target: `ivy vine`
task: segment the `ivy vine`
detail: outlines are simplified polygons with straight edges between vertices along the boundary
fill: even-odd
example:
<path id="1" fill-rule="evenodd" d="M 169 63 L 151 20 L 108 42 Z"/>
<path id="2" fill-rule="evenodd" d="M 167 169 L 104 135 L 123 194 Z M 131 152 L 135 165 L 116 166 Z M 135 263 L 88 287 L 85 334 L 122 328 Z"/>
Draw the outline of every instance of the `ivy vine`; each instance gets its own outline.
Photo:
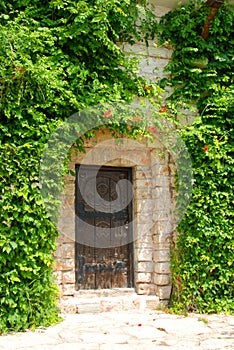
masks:
<path id="1" fill-rule="evenodd" d="M 197 115 L 192 124 L 186 127 L 182 126 L 180 133 L 186 144 L 192 159 L 194 176 L 193 183 L 193 196 L 185 216 L 178 226 L 178 235 L 174 247 L 172 257 L 172 273 L 174 292 L 172 301 L 174 310 L 179 311 L 220 312 L 234 312 L 234 275 L 233 271 L 234 253 L 234 197 L 233 193 L 234 183 L 234 132 L 233 128 L 234 112 L 233 55 L 233 32 L 234 16 L 233 7 L 227 2 L 219 8 L 209 27 L 209 35 L 205 41 L 201 35 L 211 9 L 204 1 L 192 1 L 166 14 L 161 21 L 161 43 L 166 42 L 174 49 L 171 61 L 167 67 L 169 78 L 165 78 L 161 84 L 172 87 L 171 101 L 178 107 L 178 111 L 182 108 L 196 109 Z M 180 120 L 180 113 L 176 116 Z"/>
<path id="2" fill-rule="evenodd" d="M 52 276 L 53 261 L 51 253 L 56 247 L 55 242 L 58 232 L 50 220 L 41 199 L 39 177 L 40 160 L 44 147 L 52 132 L 65 120 L 75 112 L 106 102 L 131 102 L 136 95 L 148 98 L 156 98 L 155 105 L 159 107 L 162 88 L 138 76 L 137 61 L 124 55 L 117 44 L 118 40 L 132 42 L 153 40 L 157 29 L 157 22 L 152 12 L 147 10 L 146 1 L 90 0 L 77 1 L 73 0 L 32 0 L 2 1 L 0 3 L 0 58 L 1 62 L 0 75 L 0 202 L 1 208 L 0 219 L 0 333 L 10 330 L 21 330 L 58 322 L 57 289 Z M 211 26 L 208 40 L 204 41 L 200 35 L 209 10 L 202 2 L 190 3 L 165 16 L 162 21 L 162 41 L 168 40 L 175 50 L 169 67 L 170 77 L 164 84 L 173 86 L 172 103 L 177 107 L 196 104 L 200 115 L 191 126 L 181 132 L 194 161 L 194 195 L 186 215 L 178 229 L 180 233 L 172 263 L 174 283 L 177 287 L 175 298 L 178 308 L 194 309 L 210 311 L 233 311 L 233 191 L 233 76 L 231 71 L 233 41 L 232 37 L 233 15 L 228 4 L 220 8 Z M 129 126 L 129 114 L 123 122 L 110 122 L 111 131 L 135 137 L 139 128 L 146 132 L 144 124 Z M 83 151 L 82 139 L 77 144 L 78 150 Z M 92 133 L 88 132 L 84 137 L 91 137 Z"/>
<path id="3" fill-rule="evenodd" d="M 122 40 L 132 43 L 140 40 L 146 42 L 154 37 L 156 22 L 153 13 L 147 9 L 147 1 L 89 0 L 76 1 L 72 0 L 11 0 L 7 1 L 1 0 L 0 5 L 0 143 L 0 218 L 0 333 L 12 330 L 22 330 L 57 322 L 59 311 L 57 307 L 58 291 L 53 279 L 53 259 L 51 254 L 56 248 L 55 241 L 58 234 L 57 230 L 49 219 L 40 195 L 39 173 L 40 161 L 45 145 L 53 131 L 74 113 L 89 107 L 109 102 L 131 102 L 134 96 L 151 97 L 156 96 L 156 103 L 160 103 L 158 97 L 162 90 L 156 85 L 138 76 L 138 64 L 136 59 L 125 56 L 117 43 Z M 134 137 L 140 126 L 134 125 L 129 128 L 126 119 L 124 123 L 110 121 L 111 130 Z M 47 185 L 59 189 L 55 179 L 48 179 Z M 83 151 L 83 140 L 78 140 L 77 145 L 79 151 Z M 92 131 L 86 131 L 84 138 L 92 136 Z M 51 207 L 57 205 L 51 197 Z M 149 87 L 146 92 L 145 85 Z"/>

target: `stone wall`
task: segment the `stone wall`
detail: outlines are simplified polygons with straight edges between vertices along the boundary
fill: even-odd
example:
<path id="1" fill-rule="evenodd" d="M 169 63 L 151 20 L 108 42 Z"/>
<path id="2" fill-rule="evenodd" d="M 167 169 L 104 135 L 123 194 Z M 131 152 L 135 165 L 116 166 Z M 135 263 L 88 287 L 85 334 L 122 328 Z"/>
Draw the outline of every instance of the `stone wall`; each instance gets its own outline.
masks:
<path id="1" fill-rule="evenodd" d="M 149 45 L 150 46 L 146 47 L 143 42 L 132 45 L 125 43 L 120 44 L 124 52 L 129 55 L 134 55 L 140 59 L 139 71 L 139 75 L 144 76 L 146 79 L 155 81 L 155 82 L 159 80 L 163 77 L 165 77 L 165 72 L 162 72 L 168 63 L 171 57 L 172 53 L 172 49 L 168 47 L 162 46 L 157 46 L 157 39 L 154 40 L 149 40 Z M 159 21 L 161 17 L 169 11 L 170 11 L 170 8 L 158 6 L 152 9 L 156 16 L 158 21 Z"/>
<path id="2" fill-rule="evenodd" d="M 163 158 L 159 156 L 162 146 L 156 139 L 154 143 L 125 141 L 123 145 L 113 145 L 111 136 L 106 132 L 99 132 L 93 139 L 85 144 L 86 154 L 77 155 L 73 152 L 70 167 L 75 172 L 75 164 L 89 164 L 128 167 L 133 167 L 134 207 L 134 265 L 135 289 L 138 294 L 151 295 L 157 295 L 162 300 L 168 300 L 171 292 L 170 277 L 170 236 L 173 230 L 172 223 L 172 206 L 174 195 L 172 174 L 174 167 L 168 156 Z M 57 251 L 55 257 L 56 261 L 55 274 L 62 295 L 73 295 L 75 291 L 75 218 L 74 204 L 75 194 L 75 177 L 69 174 L 65 180 L 66 184 L 59 228 L 60 232 Z M 171 51 L 166 48 L 156 48 L 153 41 L 147 49 L 143 44 L 131 46 L 125 43 L 121 44 L 123 49 L 126 53 L 136 55 L 141 59 L 140 70 L 139 74 L 156 81 L 163 76 L 163 69 L 170 59 Z M 158 7 L 154 10 L 159 17 L 171 9 Z M 108 147 L 105 141 L 110 143 Z"/>
<path id="3" fill-rule="evenodd" d="M 77 155 L 73 152 L 70 168 L 75 170 L 75 164 L 104 165 L 119 167 L 131 167 L 133 171 L 134 238 L 134 267 L 135 287 L 137 294 L 152 295 L 156 294 L 163 300 L 168 299 L 170 295 L 170 252 L 169 241 L 172 230 L 171 222 L 172 218 L 172 179 L 170 175 L 170 170 L 173 166 L 170 162 L 168 156 L 163 158 L 159 156 L 159 145 L 150 144 L 123 139 L 123 144 L 116 144 L 107 131 L 104 135 L 100 132 L 92 141 L 85 143 L 86 153 Z M 75 291 L 75 213 L 74 209 L 75 191 L 75 177 L 69 174 L 66 178 L 66 185 L 59 229 L 61 233 L 58 242 L 55 273 L 62 295 L 73 295 Z"/>

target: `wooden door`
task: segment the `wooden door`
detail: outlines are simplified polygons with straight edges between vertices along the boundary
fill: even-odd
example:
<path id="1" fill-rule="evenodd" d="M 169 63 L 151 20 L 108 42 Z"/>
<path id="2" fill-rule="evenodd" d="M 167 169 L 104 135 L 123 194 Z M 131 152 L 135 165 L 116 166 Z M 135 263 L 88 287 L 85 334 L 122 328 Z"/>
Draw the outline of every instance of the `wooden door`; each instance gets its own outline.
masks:
<path id="1" fill-rule="evenodd" d="M 82 166 L 76 167 L 76 258 L 76 289 L 93 289 L 124 288 L 133 286 L 133 251 L 132 228 L 132 193 L 125 187 L 121 187 L 119 180 L 127 180 L 131 181 L 131 168 L 125 168 L 101 167 L 98 171 L 98 168 L 93 166 Z"/>

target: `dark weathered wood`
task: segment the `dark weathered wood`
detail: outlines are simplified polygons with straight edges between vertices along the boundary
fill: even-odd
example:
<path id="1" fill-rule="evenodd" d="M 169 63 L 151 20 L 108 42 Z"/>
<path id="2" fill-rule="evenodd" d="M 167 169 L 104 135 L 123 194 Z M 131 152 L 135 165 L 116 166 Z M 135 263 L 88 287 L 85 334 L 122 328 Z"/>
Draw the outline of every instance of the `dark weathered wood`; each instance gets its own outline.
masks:
<path id="1" fill-rule="evenodd" d="M 82 167 L 81 173 L 77 165 L 76 196 L 76 289 L 93 289 L 124 288 L 133 286 L 133 244 L 128 242 L 132 241 L 132 226 L 127 223 L 131 222 L 132 210 L 132 201 L 128 204 L 130 194 L 125 191 L 121 191 L 118 181 L 122 179 L 126 179 L 131 180 L 131 173 L 130 169 L 122 168 L 114 168 L 102 167 L 98 173 L 96 180 L 96 190 L 95 192 L 93 177 L 94 179 L 95 168 L 91 166 Z M 80 189 L 79 182 L 83 187 L 86 198 L 90 199 L 94 202 L 94 207 L 85 202 Z M 115 202 L 120 196 L 121 200 L 119 204 Z M 113 212 L 112 208 L 113 202 L 115 205 L 115 211 Z M 84 222 L 90 225 L 87 229 Z"/>

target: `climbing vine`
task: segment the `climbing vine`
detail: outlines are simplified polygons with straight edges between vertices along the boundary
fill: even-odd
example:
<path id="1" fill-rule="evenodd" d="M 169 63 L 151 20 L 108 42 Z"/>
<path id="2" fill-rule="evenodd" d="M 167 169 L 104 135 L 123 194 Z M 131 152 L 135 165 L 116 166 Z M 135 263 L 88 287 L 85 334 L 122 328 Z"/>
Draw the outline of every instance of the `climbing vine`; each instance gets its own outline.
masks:
<path id="1" fill-rule="evenodd" d="M 103 104 L 107 102 L 131 102 L 135 95 L 146 97 L 156 97 L 155 103 L 159 105 L 162 88 L 139 77 L 137 59 L 125 56 L 118 45 L 119 41 L 135 42 L 141 40 L 147 44 L 148 39 L 153 39 L 157 23 L 152 12 L 147 10 L 146 1 L 90 0 L 77 1 L 71 0 L 27 0 L 1 1 L 0 3 L 0 139 L 0 218 L 0 333 L 10 330 L 21 330 L 57 322 L 59 310 L 56 305 L 58 292 L 53 280 L 53 261 L 51 253 L 56 249 L 55 241 L 58 234 L 57 230 L 51 221 L 42 201 L 39 177 L 40 161 L 45 145 L 53 132 L 71 115 L 88 107 Z M 141 128 L 137 123 L 129 125 L 129 115 L 121 123 L 113 118 L 107 123 L 113 132 L 118 132 L 134 137 Z M 83 151 L 83 140 L 87 137 L 92 137 L 92 132 L 87 130 L 77 144 L 78 151 Z M 55 179 L 48 178 L 47 185 L 56 192 L 58 184 Z M 52 198 L 48 198 L 52 207 L 57 205 Z"/>
<path id="2" fill-rule="evenodd" d="M 138 60 L 124 55 L 117 43 L 121 41 L 133 42 L 154 39 L 158 25 L 153 13 L 147 9 L 147 1 L 89 0 L 78 1 L 72 0 L 29 0 L 5 1 L 0 2 L 0 61 L 0 201 L 1 209 L 0 218 L 0 333 L 10 330 L 21 330 L 58 322 L 58 309 L 56 305 L 58 293 L 52 277 L 53 261 L 51 253 L 56 247 L 57 230 L 51 221 L 42 201 L 39 177 L 40 161 L 45 145 L 53 132 L 72 114 L 91 106 L 103 105 L 107 102 L 131 102 L 136 95 L 154 100 L 156 109 L 160 110 L 162 88 L 138 76 Z M 162 40 L 173 46 L 174 54 L 168 68 L 171 77 L 162 83 L 173 88 L 171 103 L 176 114 L 177 107 L 196 106 L 199 113 L 192 126 L 183 129 L 181 133 L 193 158 L 194 174 L 194 195 L 184 220 L 180 224 L 177 245 L 172 261 L 174 284 L 177 288 L 175 296 L 177 307 L 191 310 L 222 311 L 233 311 L 233 209 L 233 112 L 232 39 L 233 15 L 228 4 L 220 8 L 210 26 L 208 40 L 201 39 L 201 33 L 210 9 L 198 2 L 190 3 L 168 14 L 161 21 Z M 112 115 L 108 110 L 101 117 L 113 133 L 119 133 L 135 138 L 138 133 L 147 135 L 147 125 L 141 119 L 124 112 L 122 121 L 108 116 Z M 77 149 L 83 152 L 83 139 L 77 141 Z M 56 188 L 56 181 L 50 178 L 47 185 Z M 87 130 L 83 137 L 92 137 L 92 132 Z M 136 117 L 141 121 L 135 124 Z"/>
<path id="3" fill-rule="evenodd" d="M 233 192 L 234 180 L 234 132 L 233 128 L 234 112 L 233 55 L 233 33 L 234 15 L 233 8 L 228 2 L 223 4 L 217 11 L 214 18 L 209 24 L 208 36 L 204 39 L 202 35 L 207 24 L 208 17 L 212 10 L 205 2 L 200 1 L 190 2 L 166 14 L 161 21 L 161 43 L 169 45 L 173 48 L 172 58 L 167 68 L 170 77 L 163 79 L 162 84 L 172 88 L 170 99 L 181 111 L 186 108 L 197 112 L 197 116 L 189 126 L 182 126 L 180 133 L 187 146 L 193 162 L 193 195 L 186 214 L 178 227 L 178 234 L 172 256 L 172 273 L 174 292 L 172 301 L 174 310 L 181 311 L 220 312 L 234 312 L 234 275 L 233 271 L 234 253 L 234 197 Z M 176 116 L 180 120 L 180 113 Z"/>

